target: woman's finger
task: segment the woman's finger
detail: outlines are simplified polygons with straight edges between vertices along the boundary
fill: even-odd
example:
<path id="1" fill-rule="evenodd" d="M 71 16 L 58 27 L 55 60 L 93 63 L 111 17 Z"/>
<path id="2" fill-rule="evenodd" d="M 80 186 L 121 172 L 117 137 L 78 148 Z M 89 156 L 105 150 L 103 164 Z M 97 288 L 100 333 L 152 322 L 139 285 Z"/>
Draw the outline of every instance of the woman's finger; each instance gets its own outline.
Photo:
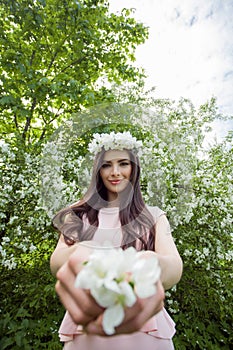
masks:
<path id="1" fill-rule="evenodd" d="M 55 286 L 56 291 L 59 296 L 61 301 L 63 304 L 65 308 L 69 313 L 74 322 L 74 323 L 79 324 L 85 325 L 86 324 L 92 320 L 93 316 L 88 315 L 88 314 L 83 312 L 75 300 L 67 291 L 62 285 L 58 280 Z"/>
<path id="2" fill-rule="evenodd" d="M 68 263 L 65 263 L 62 268 L 58 271 L 57 276 L 58 281 L 56 285 L 56 291 L 65 307 L 69 312 L 76 323 L 86 324 L 91 319 L 96 318 L 99 314 L 103 312 L 103 309 L 95 302 L 93 298 L 88 291 L 75 287 L 75 282 L 76 276 L 70 268 Z"/>

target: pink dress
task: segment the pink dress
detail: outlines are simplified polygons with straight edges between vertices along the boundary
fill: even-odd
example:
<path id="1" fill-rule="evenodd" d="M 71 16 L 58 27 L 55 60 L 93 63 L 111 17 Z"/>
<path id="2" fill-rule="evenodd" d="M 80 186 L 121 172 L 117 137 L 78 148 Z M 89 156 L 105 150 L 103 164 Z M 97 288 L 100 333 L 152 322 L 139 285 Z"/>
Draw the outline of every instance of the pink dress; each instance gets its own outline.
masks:
<path id="1" fill-rule="evenodd" d="M 102 243 L 106 241 L 111 241 L 115 247 L 120 247 L 122 238 L 121 225 L 119 219 L 119 208 L 113 207 L 115 208 L 104 208 L 99 211 L 99 226 L 94 236 L 93 240 Z M 164 307 L 162 310 L 146 322 L 146 324 L 142 327 L 141 331 L 151 335 L 157 338 L 164 339 L 171 339 L 175 333 L 175 324 L 165 309 Z M 62 342 L 68 342 L 73 340 L 75 336 L 83 333 L 82 326 L 74 323 L 69 313 L 67 311 L 60 326 L 59 333 L 59 337 Z M 155 223 L 159 216 L 165 214 L 162 210 L 157 207 L 151 207 L 147 206 L 153 216 L 155 221 Z M 84 225 L 88 225 L 87 220 L 84 219 Z"/>

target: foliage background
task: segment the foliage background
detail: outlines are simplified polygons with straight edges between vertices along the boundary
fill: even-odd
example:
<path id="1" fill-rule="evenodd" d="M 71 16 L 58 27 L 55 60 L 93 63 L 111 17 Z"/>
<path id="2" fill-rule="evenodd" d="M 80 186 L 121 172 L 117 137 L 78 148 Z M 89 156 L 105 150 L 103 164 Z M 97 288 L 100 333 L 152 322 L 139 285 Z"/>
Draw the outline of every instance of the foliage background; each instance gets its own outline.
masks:
<path id="1" fill-rule="evenodd" d="M 166 307 L 178 325 L 174 342 L 177 349 L 230 349 L 233 342 L 232 332 L 233 314 L 231 305 L 233 289 L 232 278 L 233 239 L 232 226 L 232 132 L 221 143 L 212 145 L 209 150 L 203 149 L 203 140 L 213 120 L 223 118 L 218 113 L 215 100 L 207 101 L 205 105 L 195 108 L 190 101 L 182 99 L 178 102 L 154 99 L 153 94 L 144 90 L 143 71 L 133 67 L 135 47 L 146 40 L 148 33 L 147 28 L 134 20 L 130 11 L 123 10 L 122 14 L 116 15 L 108 13 L 108 1 L 60 1 L 56 0 L 16 1 L 5 0 L 0 2 L 1 59 L 0 110 L 0 177 L 1 191 L 0 195 L 1 241 L 0 247 L 1 261 L 0 349 L 61 349 L 57 333 L 64 311 L 54 291 L 55 279 L 50 275 L 49 258 L 56 244 L 57 236 L 51 226 L 51 215 L 62 205 L 77 199 L 84 189 L 88 166 L 86 147 L 92 133 L 100 130 L 127 129 L 144 140 L 145 153 L 142 159 L 142 186 L 146 201 L 151 204 L 156 204 L 166 210 L 172 225 L 175 240 L 184 262 L 184 272 L 181 282 L 167 293 Z M 79 137 L 72 148 L 68 147 L 73 140 L 70 129 L 78 131 Z M 90 114 L 87 108 L 95 105 Z"/>

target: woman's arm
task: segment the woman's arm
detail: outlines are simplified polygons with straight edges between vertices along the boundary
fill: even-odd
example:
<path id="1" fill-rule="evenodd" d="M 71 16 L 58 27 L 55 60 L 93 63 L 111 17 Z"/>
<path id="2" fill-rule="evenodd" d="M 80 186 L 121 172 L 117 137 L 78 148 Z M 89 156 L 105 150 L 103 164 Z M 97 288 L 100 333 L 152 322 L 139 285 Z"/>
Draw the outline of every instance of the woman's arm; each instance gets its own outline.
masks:
<path id="1" fill-rule="evenodd" d="M 157 221 L 156 226 L 155 251 L 157 254 L 161 268 L 161 281 L 165 289 L 169 289 L 174 285 L 178 283 L 181 277 L 183 269 L 183 263 L 175 244 L 171 232 L 170 225 L 165 215 L 161 215 Z"/>
<path id="2" fill-rule="evenodd" d="M 77 244 L 70 245 L 70 246 L 65 243 L 64 236 L 61 234 L 56 247 L 54 251 L 51 256 L 50 261 L 50 268 L 53 275 L 56 276 L 57 271 L 58 271 L 63 264 L 67 261 L 72 253 L 76 250 L 77 246 Z"/>
<path id="3" fill-rule="evenodd" d="M 78 251 L 79 261 L 81 265 L 84 261 L 87 261 L 90 253 L 95 245 L 95 242 L 91 241 L 82 241 L 82 243 L 78 243 L 78 242 L 72 245 L 67 245 L 65 242 L 64 237 L 61 233 L 59 240 L 55 249 L 51 256 L 50 261 L 50 268 L 53 275 L 56 276 L 56 275 L 58 271 L 69 259 L 72 253 L 76 251 L 78 247 L 82 246 L 82 249 L 79 249 Z"/>

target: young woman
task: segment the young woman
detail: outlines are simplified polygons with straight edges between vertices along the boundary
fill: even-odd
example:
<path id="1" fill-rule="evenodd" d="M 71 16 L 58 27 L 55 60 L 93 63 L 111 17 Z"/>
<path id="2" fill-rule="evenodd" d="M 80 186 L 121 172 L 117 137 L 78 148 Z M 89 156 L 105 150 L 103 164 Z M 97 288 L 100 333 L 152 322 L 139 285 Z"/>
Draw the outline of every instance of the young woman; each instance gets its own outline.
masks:
<path id="1" fill-rule="evenodd" d="M 112 132 L 108 134 L 95 134 L 89 149 L 95 156 L 92 177 L 88 191 L 80 201 L 61 211 L 56 215 L 53 221 L 54 225 L 60 232 L 60 237 L 56 248 L 51 257 L 51 271 L 58 279 L 56 289 L 67 311 L 59 331 L 61 341 L 65 343 L 64 349 L 85 349 L 85 346 L 94 349 L 103 348 L 108 341 L 107 346 L 114 350 L 114 344 L 118 343 L 118 349 L 122 338 L 124 342 L 131 341 L 133 337 L 139 350 L 140 339 L 134 337 L 144 336 L 142 347 L 157 349 L 173 349 L 172 338 L 175 332 L 174 323 L 163 307 L 164 291 L 170 288 L 180 280 L 182 272 L 182 262 L 172 237 L 169 224 L 164 212 L 157 207 L 150 207 L 145 204 L 140 189 L 140 166 L 138 156 L 142 143 L 131 136 L 129 132 L 121 133 Z M 90 252 L 95 249 L 95 245 L 107 241 L 111 241 L 114 246 L 125 248 L 133 246 L 138 250 L 143 250 L 145 259 L 156 253 L 161 269 L 161 277 L 157 285 L 157 294 L 145 299 L 140 299 L 131 307 L 125 309 L 125 317 L 121 325 L 116 328 L 116 334 L 132 333 L 131 335 L 118 337 L 101 337 L 102 343 L 98 343 L 101 335 L 105 335 L 101 324 L 103 310 L 94 300 L 88 291 L 73 287 L 77 275 L 82 267 L 82 263 L 87 260 Z M 87 340 L 94 337 L 95 341 L 94 346 Z M 132 342 L 132 350 L 135 344 Z"/>

